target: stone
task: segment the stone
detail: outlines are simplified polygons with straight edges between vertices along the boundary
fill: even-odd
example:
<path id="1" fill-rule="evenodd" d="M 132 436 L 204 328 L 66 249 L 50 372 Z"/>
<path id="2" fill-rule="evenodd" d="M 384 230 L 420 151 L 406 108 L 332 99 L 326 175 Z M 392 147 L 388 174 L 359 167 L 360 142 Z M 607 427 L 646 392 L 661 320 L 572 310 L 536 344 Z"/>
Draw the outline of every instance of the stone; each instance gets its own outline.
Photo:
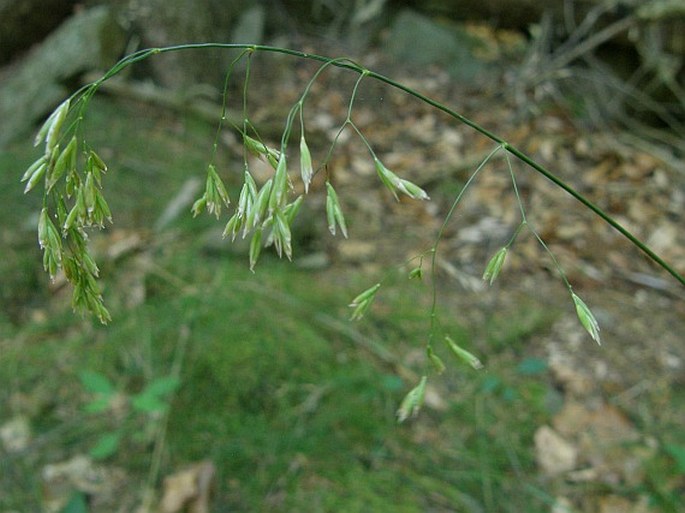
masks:
<path id="1" fill-rule="evenodd" d="M 565 439 L 553 429 L 547 425 L 539 427 L 534 436 L 536 456 L 536 460 L 543 473 L 548 476 L 553 477 L 566 473 L 572 470 L 576 467 L 578 452 L 577 448 Z"/>
<path id="2" fill-rule="evenodd" d="M 23 416 L 16 416 L 0 426 L 0 440 L 5 450 L 9 453 L 21 452 L 29 446 L 31 439 L 31 430 L 29 420 Z"/>
<path id="3" fill-rule="evenodd" d="M 26 135 L 30 128 L 73 92 L 63 85 L 87 72 L 109 68 L 123 52 L 125 41 L 123 31 L 117 24 L 107 6 L 100 6 L 77 13 L 66 21 L 20 61 L 3 70 L 0 80 L 0 148 L 12 140 Z"/>
<path id="4" fill-rule="evenodd" d="M 442 67 L 449 71 L 451 75 L 467 80 L 472 79 L 483 70 L 483 63 L 474 56 L 473 51 L 478 45 L 477 40 L 468 34 L 455 22 L 439 23 L 410 9 L 403 9 L 393 23 L 387 43 L 387 51 L 397 59 L 409 65 L 422 66 L 434 64 Z"/>

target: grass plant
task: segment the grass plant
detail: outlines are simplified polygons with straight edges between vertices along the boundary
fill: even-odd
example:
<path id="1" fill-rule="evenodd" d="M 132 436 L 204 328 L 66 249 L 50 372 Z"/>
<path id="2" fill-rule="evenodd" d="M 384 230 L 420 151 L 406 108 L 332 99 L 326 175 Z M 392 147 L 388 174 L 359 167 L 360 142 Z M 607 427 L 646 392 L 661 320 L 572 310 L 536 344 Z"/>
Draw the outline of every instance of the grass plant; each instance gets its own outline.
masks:
<path id="1" fill-rule="evenodd" d="M 550 256 L 565 285 L 582 327 L 599 344 L 599 325 L 586 303 L 577 296 L 553 254 L 529 222 L 516 183 L 516 161 L 544 176 L 592 210 L 683 285 L 685 280 L 666 262 L 588 199 L 504 140 L 442 104 L 347 59 L 333 59 L 280 48 L 249 45 L 200 44 L 145 50 L 127 57 L 98 80 L 78 91 L 47 120 L 37 139 L 45 151 L 24 173 L 27 191 L 44 185 L 43 196 L 18 202 L 26 212 L 37 208 L 44 269 L 55 279 L 63 274 L 73 287 L 72 306 L 91 313 L 108 327 L 69 315 L 62 290 L 55 301 L 33 293 L 34 319 L 26 327 L 1 319 L 7 334 L 0 363 L 0 380 L 11 384 L 0 396 L 4 411 L 40 419 L 32 426 L 42 442 L 1 458 L 2 489 L 14 490 L 0 499 L 0 509 L 40 508 L 40 479 L 28 470 L 70 454 L 92 451 L 104 433 L 120 433 L 115 449 L 98 455 L 109 464 L 120 466 L 154 490 L 163 472 L 208 457 L 219 469 L 216 503 L 223 508 L 247 511 L 549 511 L 555 492 L 537 480 L 530 445 L 534 430 L 554 413 L 554 391 L 539 360 L 512 367 L 509 352 L 482 348 L 439 301 L 436 259 L 443 233 L 471 184 L 495 157 L 506 159 L 522 222 L 508 243 L 483 265 L 485 280 L 491 283 L 506 270 L 506 257 L 520 233 L 527 231 Z M 348 236 L 344 213 L 326 166 L 344 129 L 357 134 L 380 181 L 393 196 L 427 201 L 427 192 L 387 168 L 354 120 L 355 97 L 363 80 L 375 80 L 406 92 L 493 140 L 492 150 L 459 190 L 432 245 L 407 264 L 411 270 L 386 269 L 381 277 L 351 276 L 347 285 L 319 286 L 326 276 L 280 265 L 265 256 L 264 247 L 273 246 L 279 256 L 293 257 L 292 225 L 303 200 L 291 193 L 291 182 L 300 178 L 306 191 L 317 172 L 326 177 L 326 221 L 330 231 Z M 127 120 L 111 114 L 119 108 L 94 96 L 100 86 L 128 66 L 161 53 L 219 48 L 238 52 L 234 64 L 246 60 L 241 123 L 231 127 L 240 135 L 244 149 L 239 178 L 234 184 L 225 172 L 218 141 L 225 124 L 231 70 L 227 73 L 222 112 L 209 157 L 192 150 L 192 141 L 207 138 L 208 127 L 196 127 L 178 147 L 168 144 L 164 124 L 141 124 L 142 134 L 131 140 Z M 188 169 L 207 169 L 205 184 L 191 210 L 196 216 L 205 211 L 218 218 L 228 210 L 224 236 L 250 240 L 247 259 L 228 253 L 220 258 L 205 253 L 196 225 L 179 220 L 175 234 L 145 250 L 151 264 L 142 276 L 146 297 L 134 308 L 126 308 L 126 272 L 136 269 L 133 262 L 97 262 L 97 228 L 107 227 L 113 210 L 122 229 L 149 230 L 156 212 L 187 176 Z M 322 62 L 287 116 L 279 148 L 267 147 L 249 116 L 249 75 L 253 54 L 281 54 Z M 312 83 L 331 66 L 357 73 L 345 120 L 322 162 L 312 163 L 306 136 L 305 102 Z M 122 391 L 124 416 L 109 402 L 96 417 L 86 411 L 98 391 L 84 375 L 105 377 L 108 390 Z M 164 408 L 134 409 L 134 400 L 169 375 L 178 381 L 164 396 Z M 249 173 L 248 152 L 256 153 L 273 166 L 272 177 L 259 186 Z M 35 288 L 36 251 L 15 254 L 33 273 L 20 286 Z M 528 324 L 512 326 L 518 336 L 546 327 L 549 313 Z M 291 135 L 301 151 L 299 174 L 289 171 Z M 34 398 L 35 410 L 15 402 L 22 393 Z M 436 381 L 427 378 L 447 367 L 459 369 Z M 127 166 L 121 147 L 144 162 Z M 421 286 L 425 300 L 392 290 L 414 290 Z M 513 336 L 510 330 L 494 345 L 507 346 Z M 424 258 L 429 263 L 426 283 L 421 282 Z M 151 174 L 150 181 L 134 175 L 140 168 Z M 421 347 L 418 365 L 407 357 Z M 170 151 L 180 158 L 173 164 L 168 161 Z M 343 323 L 350 315 L 363 323 Z M 61 383 L 57 392 L 46 383 Z"/>

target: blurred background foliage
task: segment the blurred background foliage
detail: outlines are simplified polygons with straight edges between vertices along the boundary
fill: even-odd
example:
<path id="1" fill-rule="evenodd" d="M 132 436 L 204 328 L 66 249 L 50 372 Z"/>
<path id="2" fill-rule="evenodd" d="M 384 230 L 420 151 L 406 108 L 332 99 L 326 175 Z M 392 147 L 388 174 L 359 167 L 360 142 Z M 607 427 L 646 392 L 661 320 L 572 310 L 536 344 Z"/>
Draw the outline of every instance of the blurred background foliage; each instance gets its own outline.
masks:
<path id="1" fill-rule="evenodd" d="M 304 258 L 293 267 L 266 257 L 256 276 L 246 272 L 246 248 L 222 244 L 215 223 L 187 215 L 214 140 L 223 74 L 234 53 L 213 51 L 164 55 L 128 69 L 93 101 L 86 120 L 90 143 L 101 150 L 114 171 L 105 178 L 116 225 L 91 239 L 100 260 L 114 322 L 106 328 L 72 315 L 63 281 L 48 283 L 34 236 L 39 198 L 23 196 L 17 179 L 36 153 L 30 144 L 36 124 L 70 92 L 96 77 L 125 54 L 141 48 L 204 41 L 267 43 L 332 55 L 348 55 L 386 72 L 414 76 L 439 70 L 449 77 L 441 91 L 446 97 L 462 87 L 512 111 L 513 125 L 554 111 L 587 135 L 606 128 L 626 130 L 635 144 L 671 162 L 684 156 L 685 9 L 681 1 L 379 0 L 120 0 L 116 1 L 0 0 L 0 357 L 0 512 L 155 511 L 173 513 L 193 504 L 197 511 L 615 512 L 682 511 L 685 441 L 682 430 L 682 377 L 659 376 L 619 392 L 608 385 L 585 402 L 586 424 L 567 432 L 555 424 L 578 398 L 560 381 L 540 347 L 561 316 L 557 302 L 516 294 L 505 304 L 463 305 L 445 279 L 442 316 L 453 338 L 483 356 L 487 371 L 480 373 L 456 366 L 430 386 L 427 409 L 416 421 L 397 427 L 396 405 L 422 372 L 422 346 L 426 334 L 427 284 L 407 282 L 403 269 L 389 276 L 389 286 L 363 325 L 348 325 L 346 305 L 389 262 L 397 265 L 415 231 L 394 229 L 401 251 L 375 254 L 377 266 L 337 256 L 315 211 L 308 211 L 297 246 Z M 290 77 L 311 76 L 303 63 L 273 59 L 257 77 L 253 101 L 265 138 L 276 138 L 298 82 Z M 143 414 L 130 404 L 132 399 L 170 375 L 180 379 L 180 388 Z M 82 384 L 83 371 L 104 378 L 113 391 L 103 412 L 87 411 L 97 394 Z M 434 178 L 431 194 L 439 201 L 451 198 L 464 182 L 460 179 Z M 584 442 L 571 449 L 539 429 L 548 424 Z M 238 168 L 240 151 L 219 152 L 219 168 Z M 586 429 L 615 451 L 605 456 L 579 433 Z M 614 406 L 634 395 L 647 398 L 625 414 Z M 547 468 L 540 451 L 561 457 L 562 471 Z M 572 478 L 563 472 L 569 452 L 580 454 Z M 117 436 L 116 450 L 103 451 L 103 434 Z M 395 114 L 380 103 L 377 115 L 391 125 Z M 614 418 L 606 434 L 598 418 Z M 235 143 L 228 134 L 221 145 L 234 151 Z M 329 85 L 332 108 L 340 92 Z M 208 474 L 211 488 L 200 485 Z"/>
<path id="2" fill-rule="evenodd" d="M 683 86 L 685 42 L 685 9 L 679 0 L 567 0 L 549 3 L 520 0 L 442 0 L 415 2 L 408 0 L 331 0 L 254 2 L 210 0 L 118 0 L 113 2 L 52 0 L 48 2 L 2 0 L 0 10 L 0 63 L 10 64 L 24 59 L 31 49 L 35 70 L 22 77 L 23 85 L 35 83 L 38 69 L 45 73 L 45 61 L 60 63 L 73 60 L 72 69 L 51 71 L 58 86 L 82 75 L 83 71 L 111 63 L 114 57 L 138 48 L 207 41 L 259 42 L 285 42 L 296 47 L 309 42 L 325 53 L 327 45 L 351 55 L 361 55 L 372 45 L 384 47 L 402 64 L 436 63 L 444 66 L 448 60 L 455 74 L 466 68 L 466 78 L 475 64 L 463 62 L 476 44 L 479 56 L 499 57 L 510 63 L 520 43 L 516 38 L 495 42 L 483 29 L 510 29 L 528 44 L 522 67 L 508 77 L 509 84 L 502 90 L 514 95 L 522 110 L 550 101 L 571 105 L 588 127 L 620 125 L 658 142 L 682 149 L 683 130 L 682 107 L 685 97 Z M 183 53 L 167 55 L 135 70 L 161 85 L 191 94 L 200 84 L 218 84 L 230 56 L 225 52 L 206 52 L 202 55 Z M 0 112 L 3 118 L 34 118 L 44 114 L 58 95 L 44 95 L 39 101 L 37 91 L 7 84 L 0 88 Z M 86 11 L 95 5 L 107 10 L 106 19 L 87 20 L 83 29 L 74 27 L 70 36 L 52 44 L 52 50 L 61 54 L 37 60 L 41 41 L 73 13 Z M 1 142 L 19 134 L 11 123 L 3 121 Z M 18 64 L 5 72 L 6 78 L 29 65 Z M 100 49 L 100 61 L 85 56 L 94 48 Z M 65 48 L 76 44 L 81 51 L 70 57 Z M 12 101 L 20 104 L 22 116 L 13 116 Z M 481 31 L 465 29 L 464 23 L 479 24 Z M 98 38 L 83 31 L 97 26 Z M 21 101 L 22 94 L 33 98 Z"/>

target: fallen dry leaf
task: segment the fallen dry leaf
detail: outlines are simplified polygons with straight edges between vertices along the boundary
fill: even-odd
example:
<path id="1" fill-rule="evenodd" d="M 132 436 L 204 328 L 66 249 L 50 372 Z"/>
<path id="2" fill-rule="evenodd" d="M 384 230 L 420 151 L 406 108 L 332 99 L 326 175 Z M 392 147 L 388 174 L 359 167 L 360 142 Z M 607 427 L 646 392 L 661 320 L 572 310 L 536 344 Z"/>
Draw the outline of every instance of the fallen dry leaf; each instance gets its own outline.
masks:
<path id="1" fill-rule="evenodd" d="M 101 512 L 114 507 L 113 505 L 120 502 L 117 498 L 119 491 L 125 484 L 125 475 L 122 470 L 94 463 L 90 457 L 83 455 L 77 455 L 68 460 L 44 466 L 42 470 L 43 492 L 43 510 L 49 513 L 61 511 L 76 490 L 90 496 L 93 503 L 102 507 Z"/>
<path id="2" fill-rule="evenodd" d="M 31 439 L 31 430 L 29 420 L 24 416 L 15 416 L 0 427 L 0 440 L 4 448 L 8 453 L 19 452 L 27 448 Z"/>
<path id="3" fill-rule="evenodd" d="M 585 467 L 569 476 L 574 481 L 600 481 L 610 483 L 620 482 L 635 485 L 644 479 L 644 468 L 643 463 L 651 457 L 653 450 L 646 446 L 637 444 L 640 437 L 638 432 L 626 416 L 615 406 L 602 402 L 588 406 L 576 400 L 567 400 L 563 408 L 553 419 L 553 427 L 575 448 L 579 465 Z"/>
<path id="4" fill-rule="evenodd" d="M 578 451 L 576 447 L 562 437 L 562 436 L 549 426 L 541 426 L 536 432 L 534 436 L 536 455 L 537 462 L 543 473 L 548 476 L 553 477 L 573 470 L 576 466 L 578 455 Z"/>
<path id="5" fill-rule="evenodd" d="M 163 495 L 159 508 L 159 513 L 180 513 L 184 511 L 191 513 L 209 513 L 209 501 L 211 488 L 215 473 L 215 467 L 213 463 L 205 460 L 165 478 Z"/>

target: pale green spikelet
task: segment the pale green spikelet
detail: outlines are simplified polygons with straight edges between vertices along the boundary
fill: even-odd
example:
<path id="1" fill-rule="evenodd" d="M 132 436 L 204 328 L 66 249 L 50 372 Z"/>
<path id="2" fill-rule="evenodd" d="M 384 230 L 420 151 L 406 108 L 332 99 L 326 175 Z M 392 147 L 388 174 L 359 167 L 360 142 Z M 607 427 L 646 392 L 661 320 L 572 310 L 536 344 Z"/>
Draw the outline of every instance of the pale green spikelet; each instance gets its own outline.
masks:
<path id="1" fill-rule="evenodd" d="M 422 376 L 419 383 L 406 394 L 399 407 L 397 413 L 398 422 L 401 423 L 410 417 L 415 417 L 418 413 L 424 402 L 427 380 L 427 376 Z"/>
<path id="2" fill-rule="evenodd" d="M 47 166 L 48 160 L 45 155 L 43 155 L 39 158 L 29 166 L 23 175 L 20 181 L 24 182 L 30 179 L 38 169 L 42 166 Z"/>
<path id="3" fill-rule="evenodd" d="M 369 308 L 375 298 L 376 294 L 380 288 L 381 284 L 378 283 L 367 289 L 354 298 L 348 306 L 354 309 L 350 320 L 360 320 Z"/>
<path id="4" fill-rule="evenodd" d="M 384 165 L 378 158 L 374 157 L 374 165 L 381 182 L 388 188 L 395 198 L 397 200 L 399 200 L 397 193 L 398 191 L 414 199 L 423 200 L 428 200 L 429 197 L 425 191 L 415 184 L 398 176 Z"/>
<path id="5" fill-rule="evenodd" d="M 598 323 L 596 319 L 589 308 L 579 296 L 572 292 L 572 298 L 575 305 L 578 318 L 583 326 L 597 344 L 601 346 L 601 341 L 599 332 L 600 330 Z"/>
<path id="6" fill-rule="evenodd" d="M 476 370 L 480 370 L 484 367 L 482 363 L 475 355 L 456 344 L 452 338 L 446 335 L 444 339 L 448 347 L 457 358 L 466 363 Z"/>
<path id="7" fill-rule="evenodd" d="M 442 374 L 446 369 L 445 365 L 438 355 L 434 351 L 432 345 L 428 345 L 427 350 L 427 355 L 437 374 Z"/>
<path id="8" fill-rule="evenodd" d="M 254 272 L 254 268 L 258 260 L 261 250 L 262 244 L 262 228 L 258 226 L 255 230 L 250 242 L 249 255 L 249 262 L 250 270 Z"/>
<path id="9" fill-rule="evenodd" d="M 409 279 L 415 279 L 421 280 L 423 276 L 423 270 L 421 266 L 419 265 L 411 270 L 408 275 Z"/>
<path id="10" fill-rule="evenodd" d="M 71 100 L 67 99 L 56 108 L 46 120 L 38 132 L 34 140 L 34 146 L 38 146 L 43 140 L 46 140 L 46 155 L 50 154 L 56 142 L 62 125 L 67 116 Z"/>
<path id="11" fill-rule="evenodd" d="M 336 226 L 339 226 L 342 233 L 345 238 L 348 237 L 346 224 L 343 212 L 340 206 L 337 194 L 334 188 L 330 182 L 326 182 L 327 193 L 326 204 L 327 222 L 329 231 L 332 235 L 336 235 Z"/>
<path id="12" fill-rule="evenodd" d="M 227 207 L 230 203 L 230 200 L 226 188 L 215 167 L 213 164 L 209 164 L 207 172 L 206 186 L 205 190 L 206 206 L 208 213 L 215 215 L 218 220 L 223 205 Z"/>
<path id="13" fill-rule="evenodd" d="M 505 261 L 507 255 L 508 249 L 507 247 L 502 247 L 489 261 L 483 274 L 482 279 L 489 282 L 491 286 L 499 274 L 502 268 Z"/>
<path id="14" fill-rule="evenodd" d="M 282 208 L 285 204 L 287 193 L 288 184 L 287 161 L 284 151 L 282 152 L 273 177 L 273 183 L 268 205 L 269 207 L 269 212 L 272 212 L 279 208 Z"/>
<path id="15" fill-rule="evenodd" d="M 305 139 L 304 134 L 302 134 L 300 140 L 300 162 L 301 178 L 303 182 L 305 190 L 305 193 L 308 193 L 309 186 L 314 174 L 312 163 L 311 154 Z"/>

